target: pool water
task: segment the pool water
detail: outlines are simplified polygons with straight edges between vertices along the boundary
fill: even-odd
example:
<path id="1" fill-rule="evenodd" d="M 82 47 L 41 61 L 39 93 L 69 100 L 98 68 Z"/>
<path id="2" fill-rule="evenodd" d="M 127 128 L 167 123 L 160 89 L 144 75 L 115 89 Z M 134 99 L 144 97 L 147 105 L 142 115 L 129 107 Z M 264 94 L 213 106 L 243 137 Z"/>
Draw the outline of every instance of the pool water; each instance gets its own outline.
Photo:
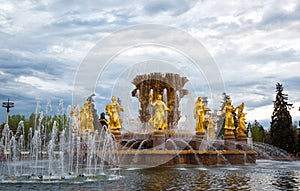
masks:
<path id="1" fill-rule="evenodd" d="M 59 178 L 49 178 L 45 177 L 42 181 L 38 179 L 23 179 L 19 177 L 15 178 L 0 180 L 0 190 L 8 190 L 12 191 L 23 190 L 56 190 L 63 191 L 80 190 L 84 191 L 103 190 L 145 190 L 149 191 L 154 190 L 238 190 L 300 190 L 300 161 L 286 162 L 282 161 L 258 160 L 256 164 L 241 166 L 207 167 L 197 167 L 183 168 L 185 167 L 173 168 L 159 167 L 148 169 L 128 168 L 130 169 L 107 169 L 112 172 L 106 175 L 74 177 L 66 177 L 62 180 Z"/>

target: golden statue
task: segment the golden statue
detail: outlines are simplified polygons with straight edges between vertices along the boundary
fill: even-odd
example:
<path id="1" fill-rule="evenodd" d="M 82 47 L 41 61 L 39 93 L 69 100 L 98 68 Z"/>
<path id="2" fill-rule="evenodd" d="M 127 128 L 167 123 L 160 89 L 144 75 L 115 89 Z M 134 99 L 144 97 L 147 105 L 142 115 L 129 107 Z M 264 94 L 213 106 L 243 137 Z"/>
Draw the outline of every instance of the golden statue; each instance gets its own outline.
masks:
<path id="1" fill-rule="evenodd" d="M 119 111 L 124 111 L 122 107 L 121 107 L 117 101 L 115 96 L 112 96 L 112 103 L 107 105 L 106 108 L 107 111 L 109 116 L 109 120 L 108 122 L 109 128 L 111 131 L 112 132 L 120 132 L 121 126 L 121 119 L 119 119 Z"/>
<path id="2" fill-rule="evenodd" d="M 162 100 L 162 96 L 159 94 L 157 97 L 157 98 L 154 103 L 152 102 L 153 96 L 152 94 L 149 94 L 149 101 L 151 106 L 156 108 L 155 112 L 153 116 L 149 121 L 150 125 L 154 128 L 154 131 L 159 132 L 164 132 L 164 130 L 167 125 L 166 119 L 165 116 L 165 111 L 171 111 L 171 108 L 168 108 L 164 102 Z"/>
<path id="3" fill-rule="evenodd" d="M 88 112 L 89 120 L 87 122 L 87 126 L 89 130 L 93 133 L 94 133 L 94 123 L 93 125 L 94 121 L 93 112 L 92 113 L 93 109 L 92 111 L 93 107 L 93 103 L 89 103 L 88 106 L 89 110 L 88 108 Z"/>
<path id="4" fill-rule="evenodd" d="M 206 122 L 205 118 L 206 112 L 210 110 L 209 109 L 205 107 L 204 103 L 202 102 L 202 98 L 200 97 L 198 97 L 196 102 L 194 106 L 194 117 L 196 120 L 196 129 L 195 127 L 196 132 L 205 133 L 206 133 L 206 129 L 205 128 L 207 120 Z"/>
<path id="5" fill-rule="evenodd" d="M 73 133 L 78 133 L 79 119 L 79 113 L 78 104 L 75 104 L 72 111 L 70 112 L 70 116 L 74 117 L 73 118 L 72 123 L 73 130 Z"/>
<path id="6" fill-rule="evenodd" d="M 215 137 L 215 126 L 216 122 L 217 121 L 213 120 L 213 115 L 211 114 L 208 120 L 208 134 L 210 139 L 214 139 Z"/>
<path id="7" fill-rule="evenodd" d="M 245 137 L 247 136 L 245 132 L 246 130 L 245 117 L 246 113 L 243 112 L 244 107 L 244 103 L 241 104 L 241 105 L 237 107 L 238 109 L 238 122 L 237 135 L 241 137 Z"/>
<path id="8" fill-rule="evenodd" d="M 235 129 L 234 124 L 234 119 L 233 112 L 235 112 L 236 108 L 235 108 L 230 104 L 232 103 L 230 99 L 228 99 L 226 104 L 222 112 L 226 114 L 225 119 L 225 125 L 224 130 L 225 128 L 225 134 L 234 134 L 233 130 Z"/>
<path id="9" fill-rule="evenodd" d="M 93 116 L 91 108 L 91 103 L 90 105 L 87 99 L 84 103 L 84 105 L 80 111 L 80 133 L 87 132 L 90 130 L 90 132 L 94 133 L 93 118 Z"/>

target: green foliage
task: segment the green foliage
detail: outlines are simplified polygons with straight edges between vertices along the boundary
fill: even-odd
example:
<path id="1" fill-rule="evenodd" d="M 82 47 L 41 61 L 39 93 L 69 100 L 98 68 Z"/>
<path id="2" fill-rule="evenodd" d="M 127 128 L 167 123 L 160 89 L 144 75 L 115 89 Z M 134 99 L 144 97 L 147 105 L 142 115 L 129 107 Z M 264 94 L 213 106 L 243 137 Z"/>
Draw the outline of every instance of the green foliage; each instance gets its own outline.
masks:
<path id="1" fill-rule="evenodd" d="M 18 127 L 18 125 L 20 121 L 24 121 L 25 120 L 25 116 L 23 115 L 24 116 L 18 115 L 13 115 L 8 117 L 10 118 L 8 119 L 9 121 L 10 129 L 15 133 Z M 4 127 L 5 123 L 2 123 L 1 126 L 1 133 Z"/>
<path id="2" fill-rule="evenodd" d="M 274 109 L 273 113 L 271 117 L 271 125 L 270 132 L 271 144 L 285 150 L 290 153 L 294 153 L 296 152 L 297 134 L 296 129 L 293 127 L 292 122 L 292 118 L 289 112 L 289 109 L 293 106 L 287 102 L 288 100 L 288 95 L 283 93 L 283 88 L 282 84 L 278 83 L 276 85 L 276 97 L 274 103 Z"/>
<path id="3" fill-rule="evenodd" d="M 265 136 L 264 143 L 266 143 L 271 145 L 272 143 L 271 137 L 270 130 L 269 131 L 265 131 Z"/>
<path id="4" fill-rule="evenodd" d="M 52 131 L 54 121 L 56 121 L 58 126 L 57 127 L 59 132 L 60 132 L 64 129 L 68 129 L 70 120 L 65 114 L 61 115 L 49 116 L 43 116 L 42 120 L 39 122 L 40 115 L 37 115 L 32 113 L 27 120 L 24 115 L 15 115 L 9 116 L 9 129 L 13 131 L 14 135 L 16 132 L 20 121 L 23 121 L 24 125 L 24 131 L 25 145 L 27 145 L 29 137 L 28 135 L 29 133 L 29 129 L 32 128 L 33 132 L 39 125 L 44 134 L 46 135 L 44 139 L 50 138 L 50 135 Z M 2 135 L 2 130 L 4 129 L 5 123 L 0 124 L 0 135 Z M 59 138 L 59 133 L 58 136 Z"/>
<path id="5" fill-rule="evenodd" d="M 297 125 L 294 125 L 295 130 L 296 128 L 297 136 L 297 152 L 299 155 L 300 149 L 300 128 L 297 128 Z"/>
<path id="6" fill-rule="evenodd" d="M 252 133 L 252 137 L 253 141 L 258 142 L 264 142 L 265 134 L 263 126 L 259 124 L 259 122 L 255 120 L 253 124 L 252 126 L 251 124 Z"/>

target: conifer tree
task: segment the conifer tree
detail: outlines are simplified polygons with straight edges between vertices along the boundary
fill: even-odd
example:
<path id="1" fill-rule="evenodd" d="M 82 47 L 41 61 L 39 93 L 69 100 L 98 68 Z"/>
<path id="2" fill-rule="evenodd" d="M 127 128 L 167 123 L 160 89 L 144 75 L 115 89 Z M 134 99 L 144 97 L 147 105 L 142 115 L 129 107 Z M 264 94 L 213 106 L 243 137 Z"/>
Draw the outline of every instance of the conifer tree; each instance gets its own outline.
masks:
<path id="1" fill-rule="evenodd" d="M 289 111 L 292 107 L 292 104 L 288 103 L 288 95 L 283 93 L 283 88 L 282 84 L 278 83 L 276 85 L 276 97 L 274 103 L 274 109 L 273 113 L 271 117 L 271 126 L 270 130 L 271 144 L 285 150 L 290 153 L 294 153 L 296 148 L 296 132 L 292 124 L 292 118 L 289 112 Z"/>

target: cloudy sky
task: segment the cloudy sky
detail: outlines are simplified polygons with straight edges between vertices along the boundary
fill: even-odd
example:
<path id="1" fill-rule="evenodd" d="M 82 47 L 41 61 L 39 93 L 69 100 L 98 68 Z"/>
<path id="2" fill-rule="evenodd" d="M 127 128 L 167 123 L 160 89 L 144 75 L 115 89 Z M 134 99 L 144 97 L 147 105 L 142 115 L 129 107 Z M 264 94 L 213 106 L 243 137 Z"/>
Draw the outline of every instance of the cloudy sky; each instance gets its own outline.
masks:
<path id="1" fill-rule="evenodd" d="M 247 114 L 247 122 L 256 119 L 268 128 L 274 100 L 275 85 L 278 81 L 283 84 L 285 92 L 289 94 L 289 101 L 295 105 L 291 112 L 294 121 L 300 120 L 300 84 L 300 2 L 291 0 L 287 2 L 271 0 L 259 1 L 244 1 L 240 3 L 236 1 L 205 1 L 103 1 L 96 3 L 90 0 L 79 2 L 74 1 L 40 0 L 20 1 L 2 0 L 0 6 L 0 101 L 6 101 L 8 97 L 16 104 L 10 113 L 28 115 L 35 112 L 37 100 L 40 104 L 40 109 L 45 111 L 48 103 L 51 99 L 52 113 L 58 112 L 59 103 L 63 100 L 65 110 L 72 102 L 77 72 L 91 50 L 104 39 L 118 31 L 122 31 L 134 26 L 146 24 L 155 24 L 173 27 L 187 33 L 200 42 L 211 55 L 221 74 L 225 87 L 226 93 L 230 95 L 235 106 L 244 101 Z M 109 70 L 117 70 L 113 63 L 140 62 L 154 59 L 165 60 L 170 63 L 174 62 L 183 63 L 189 68 L 189 63 L 176 53 L 164 47 L 134 47 L 122 52 L 111 61 Z M 98 111 L 103 111 L 103 107 L 110 98 L 111 92 L 105 94 L 103 88 L 118 87 L 117 80 L 110 76 L 104 77 L 97 83 L 95 90 L 96 94 L 95 100 Z M 5 108 L 0 111 L 0 121 L 5 122 Z M 125 68 L 118 76 L 122 76 L 128 72 Z M 207 91 L 197 90 L 198 94 L 203 94 Z M 134 74 L 135 69 L 130 71 Z M 189 78 L 193 79 L 192 74 Z"/>

